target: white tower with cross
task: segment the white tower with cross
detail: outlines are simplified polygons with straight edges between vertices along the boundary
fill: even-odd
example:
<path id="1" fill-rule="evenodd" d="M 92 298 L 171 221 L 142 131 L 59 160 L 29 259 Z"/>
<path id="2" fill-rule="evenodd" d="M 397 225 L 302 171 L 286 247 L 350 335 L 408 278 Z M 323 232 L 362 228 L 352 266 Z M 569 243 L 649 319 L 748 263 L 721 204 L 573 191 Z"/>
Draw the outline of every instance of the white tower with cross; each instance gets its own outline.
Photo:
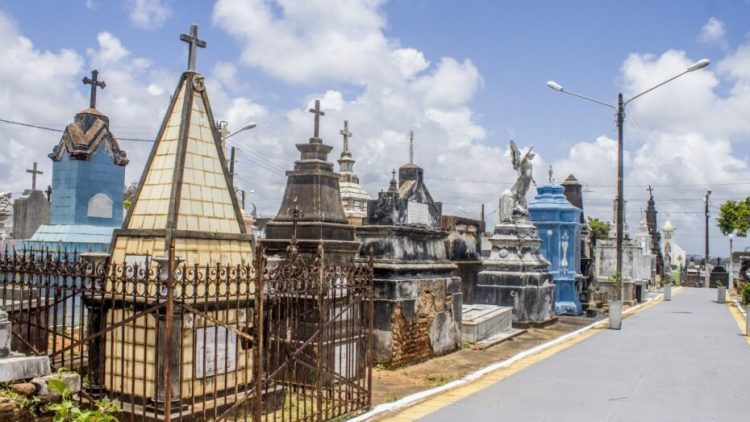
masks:
<path id="1" fill-rule="evenodd" d="M 349 121 L 344 121 L 343 128 L 340 132 L 343 142 L 343 148 L 339 161 L 338 159 L 340 177 L 339 182 L 342 204 L 350 225 L 361 226 L 367 213 L 367 201 L 371 198 L 360 183 L 359 178 L 353 169 L 355 161 L 349 148 L 349 142 L 353 135 L 349 128 Z"/>

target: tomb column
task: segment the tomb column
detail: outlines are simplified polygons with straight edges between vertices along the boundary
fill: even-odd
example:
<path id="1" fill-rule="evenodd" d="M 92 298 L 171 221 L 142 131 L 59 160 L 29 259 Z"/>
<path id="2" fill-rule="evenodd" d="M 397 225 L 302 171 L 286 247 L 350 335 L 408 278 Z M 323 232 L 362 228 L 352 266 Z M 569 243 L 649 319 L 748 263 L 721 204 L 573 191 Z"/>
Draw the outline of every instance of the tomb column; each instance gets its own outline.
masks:
<path id="1" fill-rule="evenodd" d="M 106 268 L 109 257 L 107 253 L 88 252 L 80 254 L 86 270 L 86 276 L 87 292 L 82 295 L 83 303 L 87 311 L 87 335 L 90 336 L 98 333 L 102 334 L 90 339 L 87 344 L 88 350 L 88 367 L 89 383 L 88 392 L 95 398 L 103 397 L 107 391 L 104 385 L 106 357 L 106 333 L 106 308 L 100 294 L 96 291 L 102 292 L 101 278 L 106 272 Z"/>

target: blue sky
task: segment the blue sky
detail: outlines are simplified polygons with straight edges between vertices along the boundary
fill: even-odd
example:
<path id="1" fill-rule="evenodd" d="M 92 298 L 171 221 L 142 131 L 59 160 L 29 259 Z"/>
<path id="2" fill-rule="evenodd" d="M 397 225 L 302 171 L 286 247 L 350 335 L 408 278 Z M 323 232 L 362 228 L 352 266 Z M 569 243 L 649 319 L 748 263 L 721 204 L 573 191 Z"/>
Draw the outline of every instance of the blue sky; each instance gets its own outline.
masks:
<path id="1" fill-rule="evenodd" d="M 338 158 L 340 140 L 333 137 L 341 119 L 350 119 L 355 135 L 352 148 L 359 161 L 355 167 L 371 196 L 387 184 L 389 169 L 406 161 L 405 133 L 414 126 L 417 139 L 417 162 L 425 167 L 429 187 L 449 212 L 478 209 L 481 202 L 491 204 L 512 181 L 512 168 L 502 155 L 510 138 L 539 152 L 538 180 L 543 181 L 549 163 L 556 167 L 559 179 L 574 171 L 589 187 L 586 213 L 609 220 L 614 180 L 610 154 L 614 128 L 611 110 L 550 91 L 544 83 L 552 78 L 572 90 L 610 102 L 620 90 L 631 93 L 704 56 L 713 62 L 703 75 L 687 75 L 662 92 L 634 103 L 625 133 L 630 230 L 637 231 L 640 208 L 645 207 L 645 184 L 654 183 L 661 216 L 675 221 L 678 241 L 690 252 L 700 252 L 700 199 L 707 188 L 713 188 L 716 207 L 724 199 L 746 195 L 749 122 L 741 110 L 750 76 L 745 51 L 748 42 L 750 7 L 749 1 L 526 1 L 417 1 L 305 2 L 305 7 L 273 2 L 137 1 L 107 2 L 94 0 L 61 2 L 0 0 L 0 11 L 10 23 L 9 37 L 24 36 L 33 43 L 31 60 L 50 60 L 61 67 L 57 82 L 67 87 L 49 99 L 51 109 L 0 107 L 0 117 L 63 128 L 86 103 L 87 93 L 78 80 L 95 66 L 110 83 L 101 96 L 101 108 L 111 117 L 113 128 L 120 137 L 153 138 L 184 62 L 186 49 L 177 36 L 195 22 L 209 47 L 198 54 L 198 69 L 216 84 L 211 94 L 216 114 L 237 128 L 248 119 L 257 120 L 259 128 L 237 140 L 244 172 L 238 184 L 256 191 L 253 198 L 263 213 L 275 214 L 283 189 L 283 169 L 289 169 L 296 155 L 292 144 L 306 139 L 309 123 L 304 110 L 310 99 L 321 96 L 331 109 L 325 130 Z M 50 167 L 45 156 L 58 139 L 49 134 L 0 127 L 0 136 L 20 144 L 30 143 L 40 155 L 21 159 Z M 0 65 L 8 100 L 31 95 L 14 67 Z M 411 65 L 400 78 L 382 60 L 403 52 Z M 6 190 L 20 191 L 25 185 L 8 170 L 0 174 Z M 131 157 L 144 157 L 149 145 L 122 142 Z M 137 158 L 128 170 L 127 180 L 136 180 L 141 171 Z M 345 38 L 333 51 L 315 42 L 322 40 Z M 716 150 L 716 167 L 705 167 L 706 152 Z M 733 116 L 732 123 L 722 124 L 704 116 Z M 714 230 L 718 250 L 726 249 L 724 238 Z M 39 86 L 55 83 L 55 76 L 45 75 Z M 336 54 L 304 55 L 317 50 Z M 63 55 L 69 49 L 78 60 Z"/>

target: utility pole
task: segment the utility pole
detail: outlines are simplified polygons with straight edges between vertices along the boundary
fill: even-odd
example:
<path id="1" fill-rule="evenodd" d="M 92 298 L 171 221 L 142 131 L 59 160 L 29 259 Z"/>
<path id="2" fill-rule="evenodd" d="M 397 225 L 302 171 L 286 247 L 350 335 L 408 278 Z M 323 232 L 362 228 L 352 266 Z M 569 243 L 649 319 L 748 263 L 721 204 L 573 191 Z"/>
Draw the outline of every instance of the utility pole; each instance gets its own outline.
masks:
<path id="1" fill-rule="evenodd" d="M 709 281 L 710 277 L 709 272 L 709 198 L 711 194 L 711 190 L 707 190 L 704 200 L 705 204 L 704 212 L 705 218 L 705 263 L 704 265 L 705 277 L 704 284 L 705 282 L 705 287 L 709 287 Z"/>
<path id="2" fill-rule="evenodd" d="M 624 170 L 623 149 L 624 104 L 622 93 L 618 93 L 616 115 L 617 133 L 617 207 L 616 242 L 616 276 L 620 278 L 620 291 L 618 292 L 620 301 L 624 300 L 624 285 L 622 275 L 623 247 L 623 229 L 624 199 L 623 174 Z"/>

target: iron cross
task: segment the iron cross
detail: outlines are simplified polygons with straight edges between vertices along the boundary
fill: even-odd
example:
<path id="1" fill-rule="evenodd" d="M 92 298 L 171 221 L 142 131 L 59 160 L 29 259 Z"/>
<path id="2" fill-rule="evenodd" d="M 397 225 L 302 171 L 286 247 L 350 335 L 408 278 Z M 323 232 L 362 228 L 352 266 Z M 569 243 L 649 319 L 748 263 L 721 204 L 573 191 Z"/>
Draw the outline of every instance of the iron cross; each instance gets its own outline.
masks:
<path id="1" fill-rule="evenodd" d="M 343 137 L 344 145 L 343 149 L 343 153 L 345 154 L 349 152 L 349 138 L 353 136 L 353 133 L 350 132 L 348 126 L 348 121 L 344 120 L 344 126 L 343 130 L 340 131 L 340 133 Z"/>
<path id="2" fill-rule="evenodd" d="M 647 189 L 649 192 L 651 198 L 653 198 L 653 190 L 652 186 L 649 185 Z"/>
<path id="3" fill-rule="evenodd" d="M 320 101 L 316 99 L 315 102 L 315 108 L 313 109 L 309 109 L 309 113 L 310 112 L 315 114 L 314 123 L 314 139 L 320 139 L 319 136 L 319 122 L 320 116 L 324 116 L 325 114 L 324 112 L 320 110 Z"/>
<path id="4" fill-rule="evenodd" d="M 413 164 L 413 158 L 414 152 L 413 145 L 414 135 L 413 131 L 414 130 L 410 131 L 410 137 L 409 156 L 409 163 L 412 164 Z"/>
<path id="5" fill-rule="evenodd" d="M 43 174 L 43 172 L 37 170 L 37 162 L 34 162 L 33 165 L 32 169 L 27 169 L 26 172 L 32 174 L 32 191 L 36 191 L 36 178 L 38 174 Z"/>
<path id="6" fill-rule="evenodd" d="M 106 82 L 98 80 L 98 76 L 99 72 L 96 70 L 92 70 L 91 74 L 91 78 L 85 77 L 83 79 L 83 83 L 84 85 L 88 84 L 91 85 L 90 100 L 90 108 L 96 108 L 96 95 L 97 87 L 104 89 L 106 86 Z"/>
<path id="7" fill-rule="evenodd" d="M 198 29 L 197 25 L 193 24 L 190 27 L 190 34 L 180 34 L 180 40 L 189 44 L 188 71 L 195 71 L 195 66 L 197 50 L 198 47 L 202 48 L 206 48 L 206 41 L 198 39 Z"/>

